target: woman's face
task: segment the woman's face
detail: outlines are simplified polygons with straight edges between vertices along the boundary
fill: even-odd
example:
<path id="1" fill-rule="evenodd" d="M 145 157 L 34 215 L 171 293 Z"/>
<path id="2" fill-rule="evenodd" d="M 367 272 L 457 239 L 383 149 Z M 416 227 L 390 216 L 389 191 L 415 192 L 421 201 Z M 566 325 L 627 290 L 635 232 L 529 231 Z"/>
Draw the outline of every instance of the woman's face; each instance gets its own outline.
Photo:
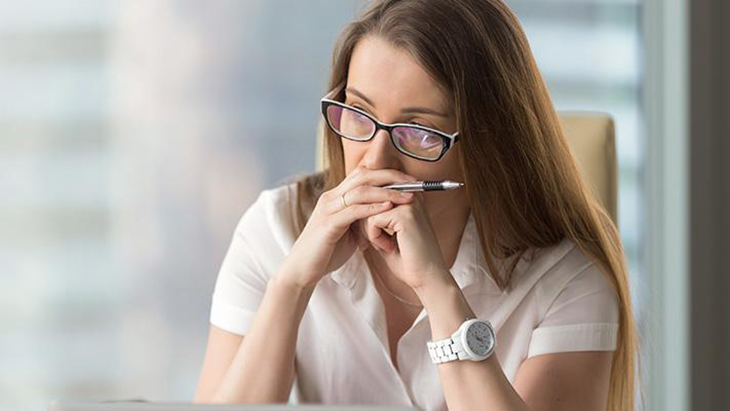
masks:
<path id="1" fill-rule="evenodd" d="M 456 119 L 450 101 L 437 84 L 406 50 L 395 48 L 386 41 L 374 36 L 366 36 L 355 46 L 349 67 L 345 103 L 368 112 L 382 123 L 415 123 L 451 134 L 456 132 Z M 371 140 L 364 142 L 342 139 L 346 172 L 348 176 L 359 164 L 371 169 L 391 168 L 402 171 L 421 180 L 450 180 L 463 182 L 459 165 L 459 143 L 452 147 L 438 162 L 428 162 L 409 157 L 396 150 L 386 130 L 379 130 Z M 455 200 L 467 202 L 464 189 L 439 192 L 430 192 L 423 198 L 430 215 L 435 215 L 453 205 Z"/>

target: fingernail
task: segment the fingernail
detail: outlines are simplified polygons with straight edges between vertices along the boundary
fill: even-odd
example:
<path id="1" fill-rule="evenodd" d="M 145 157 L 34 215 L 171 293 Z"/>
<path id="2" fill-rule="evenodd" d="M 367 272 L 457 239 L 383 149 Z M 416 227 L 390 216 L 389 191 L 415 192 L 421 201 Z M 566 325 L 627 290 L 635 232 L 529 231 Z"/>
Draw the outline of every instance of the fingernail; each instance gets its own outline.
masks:
<path id="1" fill-rule="evenodd" d="M 400 192 L 400 196 L 404 197 L 405 198 L 409 198 L 413 196 L 413 193 L 411 192 Z"/>

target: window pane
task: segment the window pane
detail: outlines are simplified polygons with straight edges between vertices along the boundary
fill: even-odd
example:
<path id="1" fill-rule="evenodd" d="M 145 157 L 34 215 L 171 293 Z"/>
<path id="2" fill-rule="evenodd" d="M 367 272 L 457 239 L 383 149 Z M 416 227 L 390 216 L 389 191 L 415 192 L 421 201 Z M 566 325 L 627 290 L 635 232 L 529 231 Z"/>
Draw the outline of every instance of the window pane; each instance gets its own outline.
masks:
<path id="1" fill-rule="evenodd" d="M 53 398 L 92 399 L 144 398 L 151 400 L 189 401 L 194 394 L 207 336 L 210 293 L 237 220 L 262 190 L 291 175 L 313 171 L 316 127 L 320 117 L 318 101 L 325 90 L 335 36 L 360 7 L 360 0 L 329 0 L 310 2 L 291 0 L 208 1 L 204 2 L 40 0 L 31 3 L 7 2 L 0 5 L 0 174 L 0 328 L 4 331 L 0 343 L 0 409 L 43 410 Z M 638 1 L 514 0 L 509 2 L 521 19 L 558 109 L 604 110 L 616 118 L 620 170 L 620 225 L 633 278 L 641 278 L 642 190 L 639 181 L 644 156 L 641 132 Z"/>

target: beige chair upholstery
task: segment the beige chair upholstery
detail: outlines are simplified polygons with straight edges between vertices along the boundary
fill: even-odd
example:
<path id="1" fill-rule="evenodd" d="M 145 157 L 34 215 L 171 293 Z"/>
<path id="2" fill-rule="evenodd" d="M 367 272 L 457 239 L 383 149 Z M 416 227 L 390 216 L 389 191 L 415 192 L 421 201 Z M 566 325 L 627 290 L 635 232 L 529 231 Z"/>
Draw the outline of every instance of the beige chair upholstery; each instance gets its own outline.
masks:
<path id="1" fill-rule="evenodd" d="M 614 223 L 618 224 L 617 196 L 617 160 L 614 123 L 612 117 L 606 113 L 584 112 L 560 112 L 560 119 L 565 136 L 578 163 L 583 177 L 594 194 L 612 218 Z"/>
<path id="2" fill-rule="evenodd" d="M 617 224 L 617 161 L 616 157 L 614 124 L 610 115 L 601 113 L 585 112 L 560 112 L 560 119 L 564 132 L 584 178 L 595 195 L 613 219 Z M 316 156 L 317 170 L 321 170 L 325 167 L 321 148 L 322 140 L 322 132 L 324 123 L 320 121 L 318 133 Z"/>

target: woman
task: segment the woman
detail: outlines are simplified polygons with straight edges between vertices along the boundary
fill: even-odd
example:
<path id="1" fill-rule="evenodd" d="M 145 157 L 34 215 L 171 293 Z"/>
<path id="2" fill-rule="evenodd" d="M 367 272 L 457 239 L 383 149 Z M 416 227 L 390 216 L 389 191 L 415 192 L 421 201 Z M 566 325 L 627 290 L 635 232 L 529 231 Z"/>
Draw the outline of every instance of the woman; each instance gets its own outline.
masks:
<path id="1" fill-rule="evenodd" d="M 633 410 L 635 336 L 624 256 L 615 225 L 584 187 L 559 126 L 555 112 L 517 19 L 501 0 L 384 0 L 375 2 L 343 32 L 334 54 L 329 93 L 321 105 L 328 128 L 325 135 L 326 171 L 264 192 L 242 217 L 217 281 L 212 304 L 209 342 L 195 401 L 199 402 L 286 402 L 292 392 L 302 402 L 406 405 L 428 410 Z M 404 194 L 382 186 L 417 180 L 452 180 L 466 184 L 462 189 Z"/>

